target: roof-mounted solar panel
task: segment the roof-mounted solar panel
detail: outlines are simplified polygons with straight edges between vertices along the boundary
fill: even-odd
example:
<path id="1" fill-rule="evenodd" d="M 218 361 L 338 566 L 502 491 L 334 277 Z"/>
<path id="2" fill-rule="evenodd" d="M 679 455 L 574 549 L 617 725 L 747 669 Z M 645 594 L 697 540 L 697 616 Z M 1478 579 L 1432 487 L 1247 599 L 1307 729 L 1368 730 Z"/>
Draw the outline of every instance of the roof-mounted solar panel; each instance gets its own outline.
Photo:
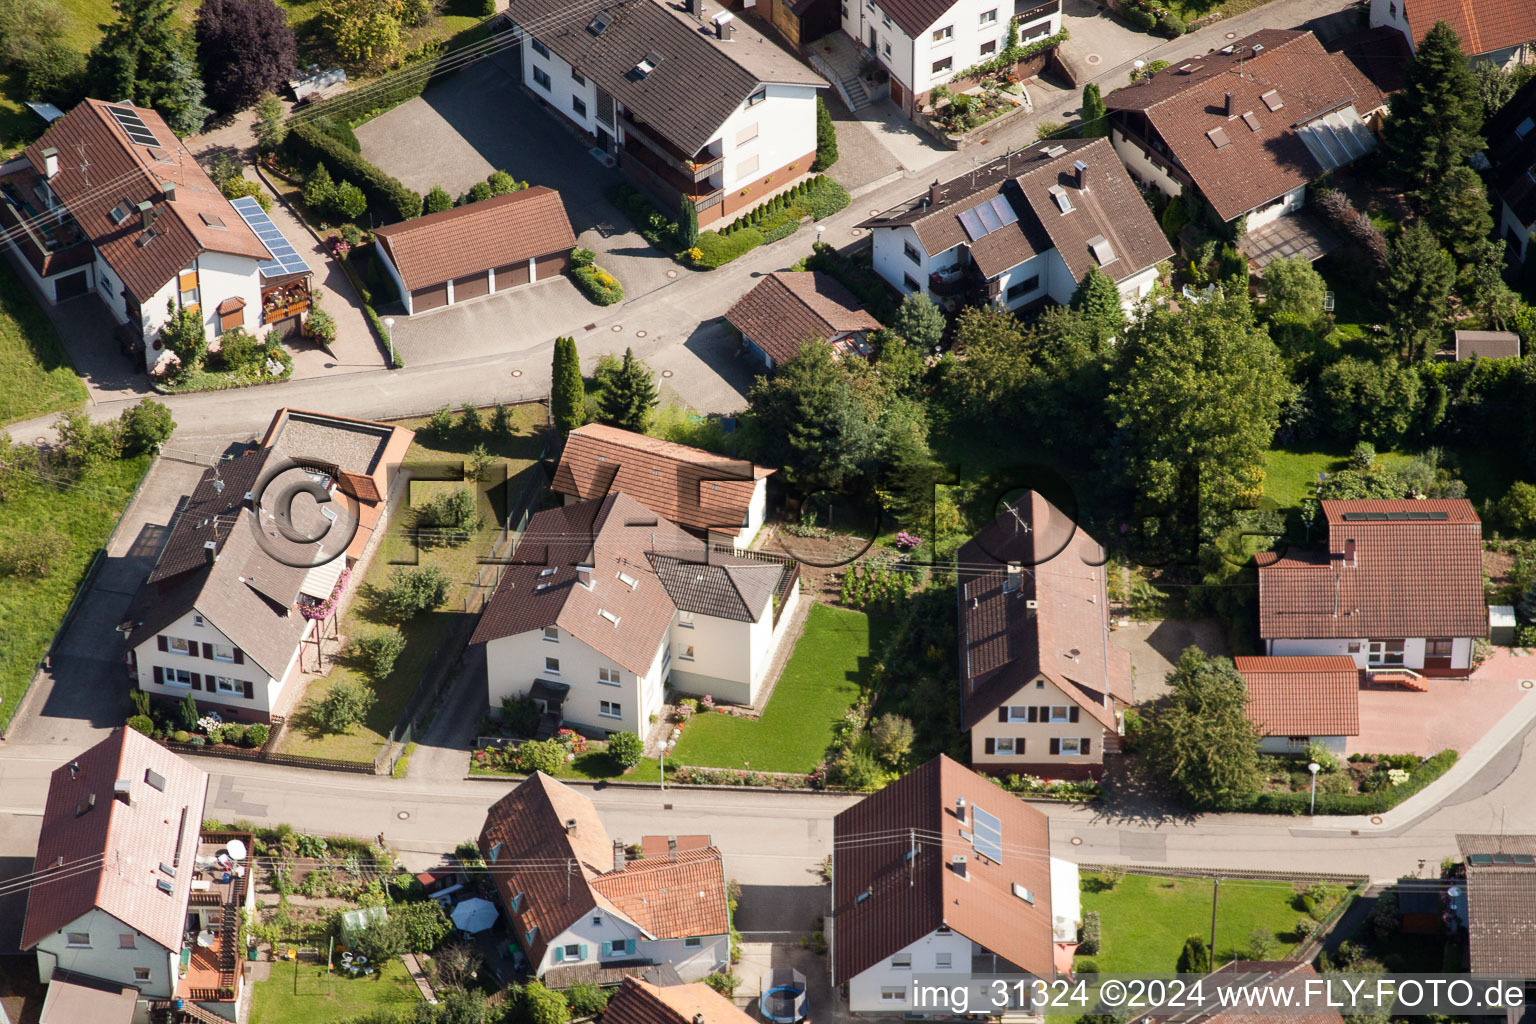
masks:
<path id="1" fill-rule="evenodd" d="M 974 832 L 972 841 L 975 852 L 997 863 L 1002 864 L 1002 836 L 1000 819 L 980 808 L 973 806 L 974 818 Z"/>
<path id="2" fill-rule="evenodd" d="M 132 142 L 140 146 L 153 147 L 159 145 L 157 138 L 134 109 L 120 106 L 107 106 L 106 108 Z"/>
<path id="3" fill-rule="evenodd" d="M 306 273 L 312 271 L 304 259 L 282 235 L 270 218 L 253 197 L 242 197 L 229 201 L 236 211 L 267 248 L 273 259 L 261 261 L 258 265 L 259 274 L 267 278 Z"/>
<path id="4" fill-rule="evenodd" d="M 1018 215 L 1012 205 L 1005 197 L 1000 195 L 990 200 L 990 205 L 999 218 L 1003 225 L 1012 224 L 1018 222 Z"/>
<path id="5" fill-rule="evenodd" d="M 1486 866 L 1492 864 L 1493 860 L 1491 855 L 1484 853 L 1474 853 L 1467 855 L 1466 860 L 1467 864 L 1475 866 Z"/>
<path id="6" fill-rule="evenodd" d="M 967 210 L 958 214 L 958 218 L 967 235 L 971 241 L 975 241 L 985 236 L 988 232 L 983 226 L 975 211 L 976 210 Z"/>

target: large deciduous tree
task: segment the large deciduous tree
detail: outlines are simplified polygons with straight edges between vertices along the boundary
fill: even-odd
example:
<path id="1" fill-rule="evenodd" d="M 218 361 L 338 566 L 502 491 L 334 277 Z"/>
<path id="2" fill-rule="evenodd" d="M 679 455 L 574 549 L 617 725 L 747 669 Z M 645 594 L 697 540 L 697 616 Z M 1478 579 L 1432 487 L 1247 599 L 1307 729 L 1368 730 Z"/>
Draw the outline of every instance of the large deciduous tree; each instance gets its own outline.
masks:
<path id="1" fill-rule="evenodd" d="M 855 393 L 849 373 L 833 360 L 831 346 L 818 338 L 805 342 L 796 356 L 782 364 L 772 378 L 760 377 L 747 396 L 763 438 L 764 456 L 770 463 L 784 466 L 788 481 L 804 493 L 822 489 L 838 490 L 863 481 L 878 448 L 879 431 L 869 411 Z"/>
<path id="2" fill-rule="evenodd" d="M 216 110 L 226 113 L 243 109 L 253 104 L 266 92 L 274 92 L 287 80 L 293 77 L 297 61 L 297 44 L 285 12 L 272 0 L 202 0 L 197 15 L 194 30 L 210 102 Z"/>
<path id="3" fill-rule="evenodd" d="M 1318 388 L 1325 419 L 1338 440 L 1346 444 L 1364 440 L 1389 448 L 1399 444 L 1412 428 L 1422 403 L 1421 379 L 1418 373 L 1401 365 L 1394 355 L 1382 361 L 1346 357 L 1329 365 L 1319 376 Z"/>
<path id="4" fill-rule="evenodd" d="M 1299 318 L 1302 322 L 1311 323 L 1323 315 L 1327 284 L 1305 255 L 1274 260 L 1263 268 L 1263 279 L 1268 294 L 1263 307 L 1272 318 L 1287 315 Z"/>
<path id="5" fill-rule="evenodd" d="M 1149 766 L 1162 777 L 1189 807 L 1202 810 L 1218 810 L 1233 806 L 1243 797 L 1257 790 L 1259 780 L 1257 749 L 1260 734 L 1245 714 L 1248 691 L 1245 681 L 1229 659 L 1208 656 L 1192 646 L 1184 651 L 1168 679 L 1171 690 L 1165 697 L 1141 711 L 1145 724 L 1138 742 Z"/>
<path id="6" fill-rule="evenodd" d="M 1431 195 L 1451 170 L 1459 166 L 1484 145 L 1480 135 L 1485 107 L 1454 29 L 1441 20 L 1427 34 L 1407 68 L 1404 88 L 1392 100 L 1384 132 L 1384 149 L 1389 163 L 1407 187 L 1424 196 Z"/>
<path id="7" fill-rule="evenodd" d="M 1200 526 L 1207 535 L 1222 528 L 1237 509 L 1252 507 L 1263 489 L 1263 456 L 1273 439 L 1281 406 L 1293 393 L 1280 356 L 1265 329 L 1255 322 L 1246 292 L 1196 302 L 1181 312 L 1154 307 L 1127 331 L 1106 401 L 1118 430 L 1116 458 L 1123 475 L 1123 484 L 1150 506 L 1167 508 L 1189 528 L 1188 514 L 1198 509 Z"/>

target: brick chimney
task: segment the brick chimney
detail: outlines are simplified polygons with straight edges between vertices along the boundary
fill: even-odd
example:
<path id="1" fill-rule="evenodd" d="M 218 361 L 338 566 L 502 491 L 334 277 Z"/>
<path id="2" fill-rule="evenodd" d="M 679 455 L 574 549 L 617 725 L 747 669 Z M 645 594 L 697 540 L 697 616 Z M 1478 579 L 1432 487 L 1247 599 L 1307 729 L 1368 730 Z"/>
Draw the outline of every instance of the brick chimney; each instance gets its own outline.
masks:
<path id="1" fill-rule="evenodd" d="M 941 202 L 943 193 L 940 182 L 936 179 L 930 186 L 928 193 L 928 202 L 930 206 L 936 206 Z"/>
<path id="2" fill-rule="evenodd" d="M 44 150 L 42 154 L 44 161 L 44 178 L 50 180 L 58 174 L 59 168 L 58 154 L 56 149 L 51 147 Z"/>
<path id="3" fill-rule="evenodd" d="M 1229 118 L 1235 116 L 1235 103 L 1233 94 L 1230 90 L 1225 92 L 1224 113 Z"/>
<path id="4" fill-rule="evenodd" d="M 624 871 L 626 867 L 626 850 L 624 844 L 619 840 L 614 840 L 612 844 L 613 852 L 613 871 L 618 872 Z"/>
<path id="5" fill-rule="evenodd" d="M 1350 568 L 1356 567 L 1356 541 L 1353 539 L 1347 539 L 1345 543 L 1343 563 L 1345 567 Z"/>
<path id="6" fill-rule="evenodd" d="M 1088 192 L 1088 165 L 1082 160 L 1078 160 L 1074 162 L 1074 168 L 1076 180 L 1076 187 L 1081 191 Z"/>

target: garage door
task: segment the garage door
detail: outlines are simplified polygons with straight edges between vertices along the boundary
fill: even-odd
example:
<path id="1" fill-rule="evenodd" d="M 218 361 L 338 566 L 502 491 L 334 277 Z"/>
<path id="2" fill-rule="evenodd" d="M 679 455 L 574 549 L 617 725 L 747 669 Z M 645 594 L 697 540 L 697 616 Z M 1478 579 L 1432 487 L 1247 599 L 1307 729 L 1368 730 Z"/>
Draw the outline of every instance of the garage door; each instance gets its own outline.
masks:
<path id="1" fill-rule="evenodd" d="M 88 284 L 88 271 L 83 270 L 59 279 L 55 283 L 55 295 L 56 301 L 62 301 L 86 294 L 89 289 Z"/>
<path id="2" fill-rule="evenodd" d="M 530 282 L 529 264 L 526 260 L 495 268 L 495 286 L 497 291 L 509 289 Z"/>
<path id="3" fill-rule="evenodd" d="M 487 274 L 481 273 L 457 279 L 453 281 L 454 301 L 459 302 L 489 293 L 489 283 Z"/>
<path id="4" fill-rule="evenodd" d="M 438 285 L 417 289 L 412 292 L 412 313 L 419 313 L 444 306 L 448 304 L 447 282 Z"/>
<path id="5" fill-rule="evenodd" d="M 563 252 L 536 258 L 536 279 L 541 281 L 557 276 L 568 268 L 569 258 L 567 253 Z"/>

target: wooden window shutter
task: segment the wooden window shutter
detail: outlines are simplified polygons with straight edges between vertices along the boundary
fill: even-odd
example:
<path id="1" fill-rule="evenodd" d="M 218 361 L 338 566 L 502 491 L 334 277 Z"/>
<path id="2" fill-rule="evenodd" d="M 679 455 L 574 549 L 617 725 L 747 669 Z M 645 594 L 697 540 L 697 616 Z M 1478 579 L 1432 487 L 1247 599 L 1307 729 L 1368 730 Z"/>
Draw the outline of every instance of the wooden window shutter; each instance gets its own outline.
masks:
<path id="1" fill-rule="evenodd" d="M 564 958 L 564 950 L 563 946 L 557 946 L 555 948 L 555 962 L 558 963 L 563 962 Z"/>
<path id="2" fill-rule="evenodd" d="M 244 325 L 244 307 L 227 313 L 221 314 L 220 321 L 221 330 L 227 331 Z"/>
<path id="3" fill-rule="evenodd" d="M 1005 724 L 1008 720 L 1008 706 L 1003 706 L 998 709 L 998 721 Z"/>
<path id="4" fill-rule="evenodd" d="M 161 651 L 168 651 L 168 642 L 167 637 L 163 635 L 159 635 L 157 638 L 157 648 Z"/>
<path id="5" fill-rule="evenodd" d="M 158 685 L 163 685 L 163 669 L 159 666 L 155 666 L 153 669 L 153 682 Z"/>
<path id="6" fill-rule="evenodd" d="M 1091 746 L 1091 741 L 1088 737 L 1081 740 L 1081 751 L 1084 756 L 1090 754 Z"/>
<path id="7" fill-rule="evenodd" d="M 244 695 L 246 699 L 253 699 L 254 691 L 253 681 L 247 680 L 244 683 Z"/>
<path id="8" fill-rule="evenodd" d="M 244 665 L 244 656 L 242 650 L 237 647 L 233 648 L 234 664 L 239 665 Z"/>
<path id="9" fill-rule="evenodd" d="M 211 660 L 213 659 L 213 647 L 211 643 L 203 642 L 202 645 L 202 655 L 204 659 Z"/>
<path id="10" fill-rule="evenodd" d="M 1050 741 L 1050 753 L 1053 755 L 1059 755 L 1060 751 L 1060 739 L 1052 737 Z"/>
<path id="11" fill-rule="evenodd" d="M 197 673 L 191 673 L 190 675 L 191 683 L 192 690 L 201 690 L 201 675 Z"/>
<path id="12" fill-rule="evenodd" d="M 198 274 L 195 268 L 193 270 L 180 273 L 179 278 L 179 291 L 184 292 L 195 290 L 198 286 Z"/>
<path id="13" fill-rule="evenodd" d="M 1076 724 L 1079 720 L 1080 707 L 1076 706 L 1071 706 L 1069 710 L 1069 721 Z"/>
<path id="14" fill-rule="evenodd" d="M 588 946 L 585 944 L 580 944 L 578 948 L 578 954 L 580 959 L 583 960 L 587 959 L 588 955 Z"/>
<path id="15" fill-rule="evenodd" d="M 1031 705 L 1028 709 L 1028 713 L 1027 718 L 1029 723 L 1034 723 L 1038 721 L 1038 707 Z"/>
<path id="16" fill-rule="evenodd" d="M 985 738 L 984 745 L 984 750 L 985 754 L 991 755 L 995 753 L 996 742 L 994 738 Z"/>
<path id="17" fill-rule="evenodd" d="M 1049 722 L 1051 718 L 1051 711 L 1050 706 L 1041 706 L 1039 709 L 1039 720 L 1042 722 Z"/>
<path id="18" fill-rule="evenodd" d="M 1026 748 L 1026 739 L 1023 737 L 1015 737 L 1015 754 L 1021 756 L 1025 754 Z"/>

